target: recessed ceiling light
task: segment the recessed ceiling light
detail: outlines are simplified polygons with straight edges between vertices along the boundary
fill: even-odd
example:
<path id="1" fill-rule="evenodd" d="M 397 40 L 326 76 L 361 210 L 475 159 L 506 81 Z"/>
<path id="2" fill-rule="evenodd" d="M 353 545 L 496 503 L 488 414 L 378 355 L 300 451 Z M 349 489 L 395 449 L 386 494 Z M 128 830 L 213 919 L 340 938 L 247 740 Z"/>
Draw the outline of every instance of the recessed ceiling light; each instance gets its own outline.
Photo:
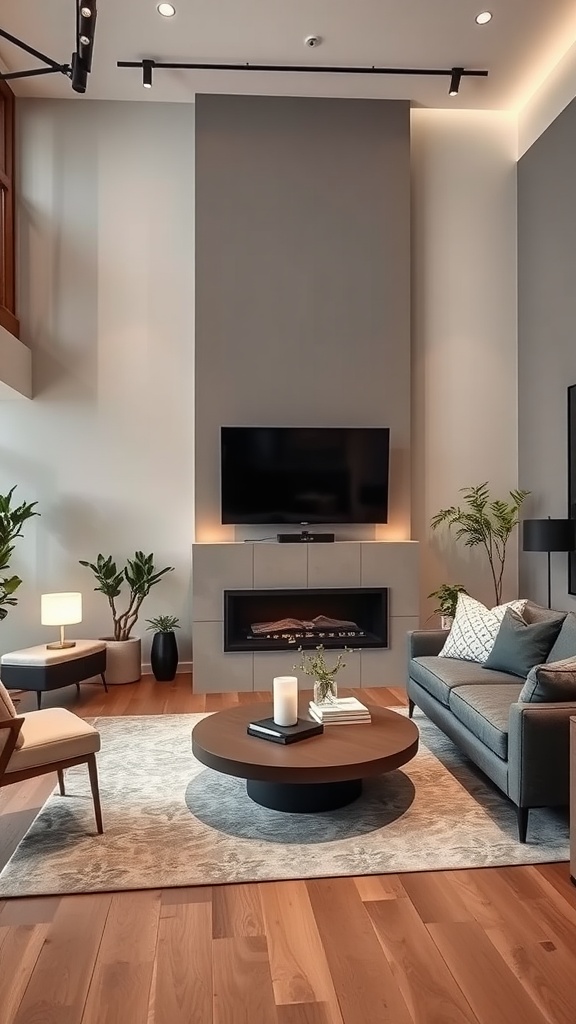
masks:
<path id="1" fill-rule="evenodd" d="M 489 11 L 483 11 L 476 16 L 475 20 L 478 25 L 484 25 L 488 23 L 492 20 L 493 14 Z M 164 4 L 160 6 L 165 6 Z"/>
<path id="2" fill-rule="evenodd" d="M 175 8 L 172 4 L 168 3 L 159 3 L 157 6 L 157 10 L 160 15 L 166 17 L 170 17 L 174 16 L 176 12 Z"/>

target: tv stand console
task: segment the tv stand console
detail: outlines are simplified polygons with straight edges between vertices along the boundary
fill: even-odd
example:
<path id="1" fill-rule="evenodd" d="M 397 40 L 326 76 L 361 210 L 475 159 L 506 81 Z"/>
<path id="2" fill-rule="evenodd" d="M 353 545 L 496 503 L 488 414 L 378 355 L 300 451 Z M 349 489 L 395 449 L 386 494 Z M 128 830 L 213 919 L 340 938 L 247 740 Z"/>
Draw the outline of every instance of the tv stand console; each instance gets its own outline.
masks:
<path id="1" fill-rule="evenodd" d="M 406 677 L 406 632 L 419 627 L 419 544 L 412 541 L 342 541 L 332 544 L 300 542 L 296 544 L 242 542 L 194 543 L 192 551 L 192 610 L 193 688 L 195 692 L 252 691 L 271 691 L 273 676 L 294 674 L 294 665 L 299 657 L 296 643 L 293 650 L 224 652 L 224 591 L 238 591 L 291 589 L 300 590 L 327 588 L 389 588 L 388 648 L 355 650 L 345 657 L 346 665 L 337 678 L 343 686 L 354 687 L 404 686 Z"/>

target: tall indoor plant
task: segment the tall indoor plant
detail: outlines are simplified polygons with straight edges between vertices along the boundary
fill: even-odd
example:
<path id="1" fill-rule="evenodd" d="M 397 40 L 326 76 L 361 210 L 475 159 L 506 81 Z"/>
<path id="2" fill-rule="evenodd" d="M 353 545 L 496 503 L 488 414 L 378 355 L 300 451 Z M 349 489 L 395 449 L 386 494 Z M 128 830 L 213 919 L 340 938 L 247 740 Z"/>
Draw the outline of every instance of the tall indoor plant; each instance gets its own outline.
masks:
<path id="1" fill-rule="evenodd" d="M 484 549 L 488 560 L 495 593 L 495 604 L 500 605 L 502 598 L 502 589 L 508 541 L 519 521 L 519 511 L 525 499 L 530 492 L 525 490 L 509 490 L 509 499 L 492 498 L 487 481 L 477 486 L 462 488 L 463 497 L 461 505 L 454 505 L 441 510 L 432 517 L 431 526 L 433 530 L 445 525 L 450 529 L 455 527 L 455 540 L 462 540 L 466 547 L 479 546 Z"/>
<path id="2" fill-rule="evenodd" d="M 98 554 L 96 563 L 80 560 L 80 564 L 91 569 L 98 583 L 94 589 L 103 593 L 108 600 L 113 622 L 113 636 L 104 638 L 107 643 L 107 658 L 106 679 L 108 683 L 117 684 L 137 681 L 141 674 L 141 642 L 139 637 L 132 637 L 131 632 L 137 621 L 141 605 L 153 586 L 167 573 L 174 570 L 171 566 L 155 571 L 153 554 L 146 555 L 141 551 L 136 551 L 132 559 L 127 559 L 125 567 L 118 568 L 112 557 Z M 118 611 L 116 603 L 124 583 L 128 584 L 129 592 L 128 605 L 124 612 Z"/>
<path id="3" fill-rule="evenodd" d="M 28 503 L 24 502 L 19 505 L 13 505 L 13 496 L 16 485 L 5 495 L 0 494 L 0 621 L 7 617 L 9 607 L 16 607 L 18 599 L 14 596 L 22 581 L 17 575 L 4 575 L 9 568 L 10 561 L 14 550 L 14 541 L 23 536 L 22 527 L 27 520 L 40 514 L 34 511 L 37 502 Z"/>

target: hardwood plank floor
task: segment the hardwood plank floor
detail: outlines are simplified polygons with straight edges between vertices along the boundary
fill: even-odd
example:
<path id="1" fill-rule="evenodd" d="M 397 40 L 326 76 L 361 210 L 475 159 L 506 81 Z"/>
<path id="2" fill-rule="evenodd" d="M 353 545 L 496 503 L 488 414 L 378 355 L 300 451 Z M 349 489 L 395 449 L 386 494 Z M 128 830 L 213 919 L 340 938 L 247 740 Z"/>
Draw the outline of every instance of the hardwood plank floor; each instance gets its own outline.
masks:
<path id="1" fill-rule="evenodd" d="M 576 1022 L 576 989 L 572 980 L 576 951 L 576 888 L 570 883 L 567 863 L 522 867 L 328 879 L 0 901 L 0 1024 L 297 1024 L 569 1024 Z M 108 697 L 96 681 L 45 695 L 44 706 L 65 706 L 83 716 L 202 713 L 254 698 L 250 694 L 194 695 L 190 676 L 180 674 L 173 683 L 161 684 L 146 676 L 137 684 L 111 688 Z M 0 866 L 4 864 L 57 780 L 47 777 L 0 790 Z M 359 697 L 386 706 L 402 704 L 402 689 L 359 691 Z M 34 695 L 20 694 L 19 711 L 35 709 Z"/>

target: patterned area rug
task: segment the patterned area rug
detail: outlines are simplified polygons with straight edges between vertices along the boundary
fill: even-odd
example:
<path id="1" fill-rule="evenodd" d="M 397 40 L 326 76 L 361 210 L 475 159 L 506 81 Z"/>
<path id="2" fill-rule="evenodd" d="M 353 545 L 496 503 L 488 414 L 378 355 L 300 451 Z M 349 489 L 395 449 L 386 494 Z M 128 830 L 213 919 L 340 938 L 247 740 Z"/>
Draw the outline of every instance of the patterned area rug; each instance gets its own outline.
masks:
<path id="1" fill-rule="evenodd" d="M 102 749 L 98 757 L 105 834 L 96 835 L 86 768 L 81 766 L 67 771 L 67 796 L 51 795 L 0 876 L 0 898 L 46 894 L 59 894 L 303 878 L 510 865 L 568 860 L 568 814 L 547 810 L 531 811 L 527 845 L 517 842 L 515 809 L 424 715 L 415 713 L 422 739 L 418 756 L 400 770 L 366 782 L 360 800 L 337 811 L 314 815 L 285 814 L 263 808 L 247 798 L 244 781 L 209 770 L 192 758 L 190 734 L 200 715 L 99 718 L 95 722 L 102 735 Z"/>

